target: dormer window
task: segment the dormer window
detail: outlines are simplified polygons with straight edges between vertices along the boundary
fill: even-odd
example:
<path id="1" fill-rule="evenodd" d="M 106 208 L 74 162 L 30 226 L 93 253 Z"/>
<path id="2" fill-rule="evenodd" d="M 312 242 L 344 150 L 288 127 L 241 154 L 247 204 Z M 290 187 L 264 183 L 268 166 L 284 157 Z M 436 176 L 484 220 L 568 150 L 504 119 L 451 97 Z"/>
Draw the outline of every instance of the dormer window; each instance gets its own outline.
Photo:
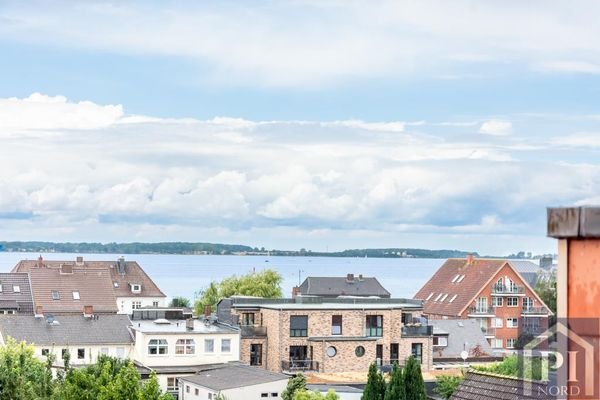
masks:
<path id="1" fill-rule="evenodd" d="M 80 292 L 78 291 L 73 291 L 72 294 L 73 299 L 76 300 L 80 300 Z"/>
<path id="2" fill-rule="evenodd" d="M 4 292 L 3 291 L 2 284 L 0 281 L 0 293 Z"/>
<path id="3" fill-rule="evenodd" d="M 131 284 L 131 289 L 132 293 L 140 293 L 141 291 L 141 284 Z"/>
<path id="4" fill-rule="evenodd" d="M 21 291 L 20 286 L 18 285 L 13 285 L 13 292 L 16 293 L 20 293 Z"/>
<path id="5" fill-rule="evenodd" d="M 113 281 L 113 284 L 114 288 L 118 288 L 119 287 L 119 283 L 117 281 Z"/>
<path id="6" fill-rule="evenodd" d="M 52 299 L 55 300 L 60 300 L 60 295 L 59 291 L 53 290 L 52 292 L 51 290 Z"/>

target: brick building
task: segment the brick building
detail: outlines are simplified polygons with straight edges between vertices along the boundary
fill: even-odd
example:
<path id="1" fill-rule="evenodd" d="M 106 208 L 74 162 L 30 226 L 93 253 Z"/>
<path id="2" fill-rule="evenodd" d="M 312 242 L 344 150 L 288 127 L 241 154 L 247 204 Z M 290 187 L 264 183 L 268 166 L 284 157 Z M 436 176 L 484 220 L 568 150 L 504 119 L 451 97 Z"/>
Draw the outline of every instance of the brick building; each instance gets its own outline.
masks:
<path id="1" fill-rule="evenodd" d="M 414 297 L 424 301 L 424 314 L 432 319 L 451 318 L 472 318 L 477 320 L 492 348 L 501 349 L 514 349 L 521 333 L 538 336 L 548 329 L 548 318 L 552 313 L 531 287 L 519 274 L 510 261 L 498 259 L 477 259 L 470 256 L 465 259 L 448 259 Z"/>
<path id="2" fill-rule="evenodd" d="M 218 308 L 219 321 L 229 320 L 231 324 L 241 326 L 240 360 L 254 366 L 260 366 L 274 372 L 316 371 L 321 372 L 364 371 L 373 362 L 385 365 L 396 361 L 402 364 L 410 355 L 414 355 L 422 364 L 425 371 L 432 368 L 432 327 L 421 320 L 422 302 L 408 299 L 381 299 L 298 297 L 293 299 L 269 299 L 234 297 L 220 301 Z"/>

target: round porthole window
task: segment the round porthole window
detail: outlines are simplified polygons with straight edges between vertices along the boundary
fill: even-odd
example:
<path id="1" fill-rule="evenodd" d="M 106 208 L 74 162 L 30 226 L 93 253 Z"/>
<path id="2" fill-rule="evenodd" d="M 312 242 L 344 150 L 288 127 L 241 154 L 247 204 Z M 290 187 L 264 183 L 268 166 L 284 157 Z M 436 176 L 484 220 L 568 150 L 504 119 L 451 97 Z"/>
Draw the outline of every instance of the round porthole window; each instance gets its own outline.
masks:
<path id="1" fill-rule="evenodd" d="M 357 357 L 360 357 L 364 356 L 365 352 L 365 348 L 362 346 L 357 346 L 355 350 L 355 353 Z"/>
<path id="2" fill-rule="evenodd" d="M 326 349 L 326 354 L 330 357 L 334 357 L 337 353 L 337 349 L 335 347 L 331 346 Z"/>

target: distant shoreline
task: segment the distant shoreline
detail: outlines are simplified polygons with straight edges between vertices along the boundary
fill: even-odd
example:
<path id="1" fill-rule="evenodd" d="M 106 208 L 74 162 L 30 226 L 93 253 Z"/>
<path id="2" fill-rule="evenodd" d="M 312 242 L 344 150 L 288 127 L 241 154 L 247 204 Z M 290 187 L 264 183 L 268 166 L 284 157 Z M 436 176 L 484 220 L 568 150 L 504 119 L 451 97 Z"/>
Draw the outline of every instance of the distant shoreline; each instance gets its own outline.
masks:
<path id="1" fill-rule="evenodd" d="M 519 259 L 537 259 L 541 257 L 530 253 L 520 252 L 506 256 L 481 256 L 476 252 L 468 251 L 443 249 L 439 250 L 408 248 L 351 249 L 335 252 L 315 252 L 305 249 L 297 250 L 270 250 L 242 245 L 230 244 L 178 242 L 145 243 L 141 242 L 123 243 L 64 243 L 33 241 L 0 241 L 0 252 L 21 253 L 39 253 L 43 254 L 62 253 L 88 254 L 173 255 L 226 255 L 268 257 L 272 256 L 293 257 L 324 257 L 347 258 L 389 258 L 398 259 L 425 258 L 434 259 L 463 258 L 470 254 L 479 257 L 485 257 Z"/>

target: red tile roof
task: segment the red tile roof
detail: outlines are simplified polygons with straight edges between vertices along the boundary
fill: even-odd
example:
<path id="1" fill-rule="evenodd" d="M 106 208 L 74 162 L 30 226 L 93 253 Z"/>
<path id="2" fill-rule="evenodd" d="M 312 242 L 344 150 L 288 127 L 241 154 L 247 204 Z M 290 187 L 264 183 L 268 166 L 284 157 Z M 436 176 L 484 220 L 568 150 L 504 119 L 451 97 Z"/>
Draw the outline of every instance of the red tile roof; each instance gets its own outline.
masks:
<path id="1" fill-rule="evenodd" d="M 507 262 L 506 260 L 492 259 L 475 259 L 469 264 L 466 259 L 448 259 L 431 278 L 417 293 L 413 298 L 424 300 L 424 313 L 431 314 L 453 316 L 460 316 L 461 312 L 469 305 L 484 286 Z"/>

